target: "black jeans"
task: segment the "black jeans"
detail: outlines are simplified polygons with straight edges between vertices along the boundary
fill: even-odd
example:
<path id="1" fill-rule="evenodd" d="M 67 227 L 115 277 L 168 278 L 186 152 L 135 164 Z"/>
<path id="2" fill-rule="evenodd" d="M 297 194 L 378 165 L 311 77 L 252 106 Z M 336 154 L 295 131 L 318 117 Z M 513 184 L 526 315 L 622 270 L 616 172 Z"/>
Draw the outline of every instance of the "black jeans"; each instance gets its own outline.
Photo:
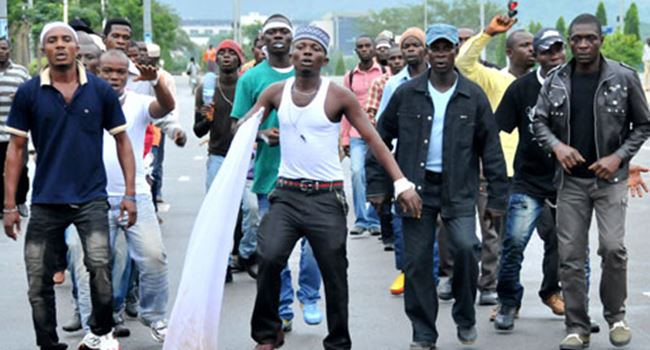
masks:
<path id="1" fill-rule="evenodd" d="M 556 209 L 547 202 L 544 206 L 537 221 L 537 231 L 544 244 L 544 255 L 542 264 L 543 274 L 543 278 L 538 295 L 544 300 L 557 293 L 562 291 L 559 282 L 559 259 L 558 244 L 556 224 Z"/>
<path id="2" fill-rule="evenodd" d="M 28 175 L 27 160 L 28 156 L 27 153 L 27 149 L 25 149 L 25 162 L 20 176 L 15 199 L 17 204 L 22 204 L 26 203 L 27 194 L 28 194 L 30 185 Z M 4 171 L 7 149 L 10 142 L 0 142 L 0 174 L 2 174 L 3 184 L 0 188 L 0 198 L 4 198 Z"/>
<path id="3" fill-rule="evenodd" d="M 32 307 L 32 315 L 38 345 L 44 349 L 58 342 L 54 285 L 52 277 L 57 267 L 57 262 L 65 256 L 67 249 L 65 244 L 64 231 L 69 225 L 74 224 L 79 234 L 84 251 L 84 263 L 89 272 L 92 307 L 92 311 L 88 324 L 95 335 L 105 335 L 113 328 L 112 307 L 111 258 L 109 242 L 108 221 L 108 212 L 109 206 L 105 198 L 77 206 L 67 205 L 52 205 L 36 204 L 32 205 L 32 212 L 25 238 L 24 257 L 27 271 L 29 300 Z"/>
<path id="4" fill-rule="evenodd" d="M 393 203 L 391 199 L 390 199 L 383 202 L 380 210 L 378 213 L 380 221 L 381 229 L 381 239 L 384 244 L 390 243 L 394 243 L 395 240 L 393 228 L 393 218 L 392 209 Z"/>
<path id="5" fill-rule="evenodd" d="M 405 289 L 404 297 L 406 314 L 411 321 L 413 329 L 413 342 L 436 342 L 438 337 L 435 323 L 438 311 L 438 302 L 436 288 L 433 276 L 433 248 L 435 237 L 436 221 L 441 209 L 441 184 L 427 179 L 422 195 L 423 203 L 422 215 L 420 219 L 403 217 Z M 476 235 L 475 216 L 442 218 L 447 233 L 454 262 L 453 272 L 452 290 L 455 300 L 452 311 L 453 319 L 459 327 L 467 328 L 475 325 L 475 303 L 478 280 L 479 262 L 481 244 Z"/>
<path id="6" fill-rule="evenodd" d="M 281 280 L 280 276 L 297 241 L 304 236 L 310 244 L 322 275 L 325 289 L 328 327 L 329 334 L 323 341 L 324 349 L 351 349 L 351 342 L 348 326 L 348 292 L 347 271 L 348 263 L 346 252 L 347 226 L 346 221 L 347 205 L 343 190 L 328 192 L 303 192 L 285 189 L 276 189 L 269 195 L 270 209 L 262 220 L 258 234 L 257 249 L 259 268 L 257 280 L 257 294 L 251 322 L 252 337 L 258 344 L 275 343 L 281 328 L 281 320 L 278 313 L 279 307 Z"/>

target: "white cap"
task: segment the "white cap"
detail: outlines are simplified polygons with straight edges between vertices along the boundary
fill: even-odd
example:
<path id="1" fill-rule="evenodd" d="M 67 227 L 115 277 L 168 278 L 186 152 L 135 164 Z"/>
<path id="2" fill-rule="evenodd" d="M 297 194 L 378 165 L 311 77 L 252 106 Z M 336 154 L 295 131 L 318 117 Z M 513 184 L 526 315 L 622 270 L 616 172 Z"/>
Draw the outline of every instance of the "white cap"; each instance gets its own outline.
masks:
<path id="1" fill-rule="evenodd" d="M 40 40 L 41 46 L 44 46 L 44 42 L 46 38 L 46 36 L 50 31 L 54 29 L 61 28 L 68 30 L 71 34 L 76 42 L 78 43 L 78 37 L 75 30 L 69 25 L 66 23 L 59 21 L 55 21 L 57 22 L 51 22 L 45 25 L 42 30 L 40 36 Z"/>
<path id="2" fill-rule="evenodd" d="M 146 43 L 147 52 L 147 56 L 150 58 L 160 58 L 161 52 L 159 45 L 152 43 L 148 43 L 147 45 Z"/>

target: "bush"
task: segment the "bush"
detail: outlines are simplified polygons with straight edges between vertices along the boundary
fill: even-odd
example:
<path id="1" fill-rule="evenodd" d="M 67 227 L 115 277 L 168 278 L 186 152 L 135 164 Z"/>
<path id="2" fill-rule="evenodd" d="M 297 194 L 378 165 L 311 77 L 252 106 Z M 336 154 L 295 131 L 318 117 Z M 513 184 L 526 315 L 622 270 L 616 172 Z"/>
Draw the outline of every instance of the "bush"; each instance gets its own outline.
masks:
<path id="1" fill-rule="evenodd" d="M 602 47 L 602 53 L 608 58 L 625 63 L 637 69 L 641 67 L 642 59 L 643 43 L 637 38 L 635 34 L 623 34 L 619 29 L 615 33 L 605 37 L 605 41 Z"/>

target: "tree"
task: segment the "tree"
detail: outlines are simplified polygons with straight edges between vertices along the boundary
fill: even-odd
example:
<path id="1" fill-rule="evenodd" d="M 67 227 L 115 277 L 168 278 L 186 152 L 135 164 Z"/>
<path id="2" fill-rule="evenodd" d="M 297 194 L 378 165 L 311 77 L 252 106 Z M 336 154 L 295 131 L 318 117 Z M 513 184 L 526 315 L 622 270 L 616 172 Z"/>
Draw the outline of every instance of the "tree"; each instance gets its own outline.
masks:
<path id="1" fill-rule="evenodd" d="M 566 23 L 564 18 L 562 17 L 564 16 L 560 16 L 557 21 L 555 25 L 555 27 L 562 36 L 566 39 L 568 35 Z"/>
<path id="2" fill-rule="evenodd" d="M 640 67 L 642 60 L 643 43 L 633 34 L 625 34 L 618 30 L 614 33 L 607 36 L 601 50 L 604 56 L 627 64 L 633 67 Z"/>
<path id="3" fill-rule="evenodd" d="M 528 30 L 528 31 L 534 35 L 540 31 L 543 27 L 544 26 L 540 23 L 542 22 L 536 22 L 532 21 L 529 23 Z"/>
<path id="4" fill-rule="evenodd" d="M 506 52 L 506 43 L 507 39 L 506 35 L 499 35 L 497 39 L 497 43 L 495 48 L 494 51 L 494 63 L 500 67 L 504 67 L 507 65 Z"/>
<path id="5" fill-rule="evenodd" d="M 640 25 L 638 9 L 636 3 L 633 2 L 630 6 L 628 10 L 625 15 L 624 24 L 624 34 L 635 35 L 637 39 L 641 39 L 640 30 Z"/>
<path id="6" fill-rule="evenodd" d="M 343 76 L 346 72 L 345 60 L 342 54 L 339 54 L 337 60 L 336 58 L 336 62 L 333 74 L 336 76 Z"/>
<path id="7" fill-rule="evenodd" d="M 607 26 L 607 15 L 605 7 L 603 1 L 600 1 L 597 8 L 595 16 L 597 17 L 603 26 Z"/>

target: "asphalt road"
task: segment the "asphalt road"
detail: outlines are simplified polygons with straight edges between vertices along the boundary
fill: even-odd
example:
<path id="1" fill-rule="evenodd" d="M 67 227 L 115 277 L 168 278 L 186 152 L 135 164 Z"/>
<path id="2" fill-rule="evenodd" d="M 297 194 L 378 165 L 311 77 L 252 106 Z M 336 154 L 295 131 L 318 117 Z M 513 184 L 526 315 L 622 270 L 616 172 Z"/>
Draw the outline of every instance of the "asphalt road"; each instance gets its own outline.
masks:
<path id="1" fill-rule="evenodd" d="M 350 300 L 350 327 L 354 349 L 407 349 L 411 338 L 411 328 L 403 310 L 403 299 L 389 295 L 388 286 L 396 275 L 392 253 L 383 252 L 377 239 L 368 236 L 348 240 Z M 497 333 L 488 319 L 490 307 L 477 307 L 478 342 L 473 346 L 462 346 L 456 339 L 455 326 L 451 318 L 451 303 L 442 302 L 438 319 L 439 334 L 438 349 L 485 349 L 532 350 L 555 349 L 564 334 L 563 319 L 552 315 L 548 308 L 541 303 L 537 295 L 537 289 L 541 281 L 542 246 L 540 239 L 534 236 L 526 252 L 522 280 L 526 288 L 523 305 L 515 330 L 510 334 Z M 187 145 L 182 150 L 167 142 L 163 194 L 166 204 L 162 207 L 163 235 L 168 252 L 171 289 L 170 311 L 174 300 L 190 231 L 203 197 L 206 149 L 195 136 L 190 135 Z M 629 203 L 627 233 L 627 244 L 629 253 L 627 310 L 629 323 L 633 331 L 633 340 L 628 349 L 650 349 L 650 243 L 647 229 L 650 197 L 641 199 L 631 199 Z M 23 238 L 15 242 L 5 237 L 0 239 L 0 275 L 2 279 L 0 290 L 0 350 L 23 350 L 36 348 L 27 295 L 25 270 L 22 258 Z M 235 274 L 234 282 L 226 287 L 220 332 L 220 349 L 229 350 L 252 349 L 255 344 L 250 337 L 249 323 L 255 294 L 255 282 L 245 274 Z M 307 326 L 302 320 L 299 306 L 296 301 L 293 331 L 287 335 L 284 350 L 322 349 L 321 341 L 326 334 L 326 325 Z M 136 320 L 126 320 L 133 334 L 121 342 L 123 350 L 142 350 L 161 349 L 150 337 L 147 329 Z M 599 260 L 596 254 L 596 235 L 594 223 L 591 233 L 593 273 L 590 304 L 592 317 L 606 329 L 598 296 Z M 178 77 L 177 81 L 182 124 L 191 135 L 193 103 L 186 79 Z M 56 289 L 58 320 L 61 325 L 72 315 L 71 287 L 68 280 Z M 591 349 L 612 349 L 605 331 L 592 337 Z M 77 344 L 83 336 L 82 331 L 70 334 L 58 330 L 63 341 L 71 345 Z M 645 146 L 634 162 L 650 165 L 650 146 Z M 289 261 L 293 269 L 297 272 L 298 255 L 296 250 Z M 324 298 L 319 303 L 324 310 Z"/>

